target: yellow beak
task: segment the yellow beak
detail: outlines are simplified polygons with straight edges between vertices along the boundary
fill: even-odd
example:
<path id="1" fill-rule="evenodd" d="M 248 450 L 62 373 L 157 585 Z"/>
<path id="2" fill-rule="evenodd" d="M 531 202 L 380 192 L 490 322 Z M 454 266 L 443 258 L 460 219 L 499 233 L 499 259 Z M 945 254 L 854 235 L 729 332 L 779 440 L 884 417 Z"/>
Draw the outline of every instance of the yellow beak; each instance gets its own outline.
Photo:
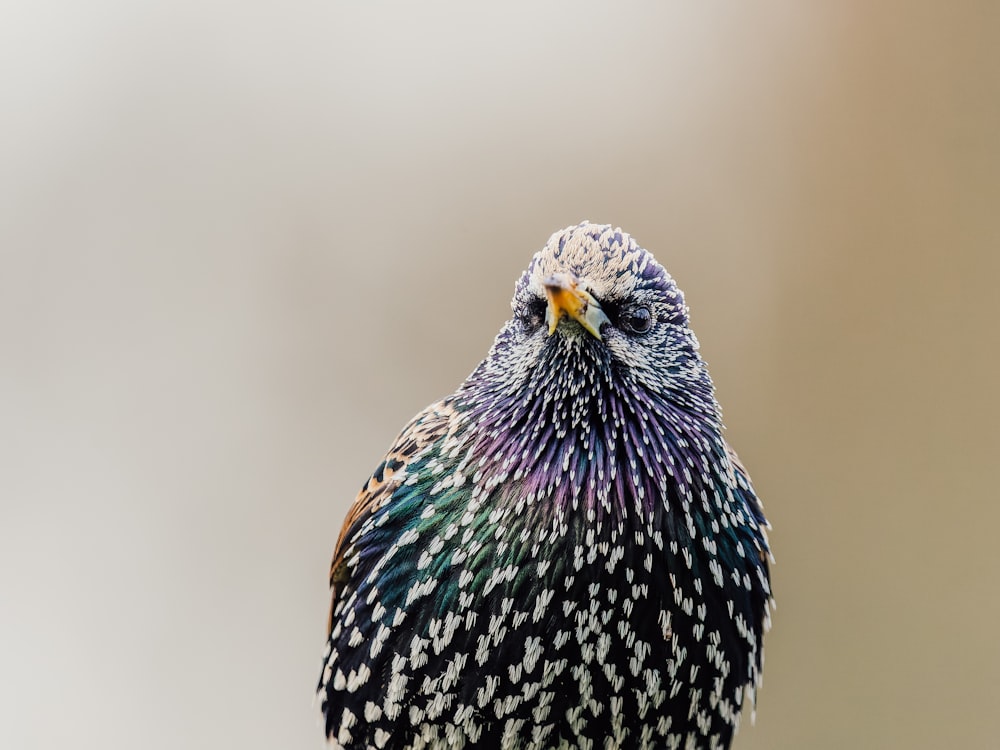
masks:
<path id="1" fill-rule="evenodd" d="M 555 331 L 564 314 L 578 323 L 593 336 L 601 340 L 600 328 L 602 324 L 609 321 L 596 299 L 588 292 L 580 287 L 577 279 L 569 274 L 558 273 L 549 277 L 543 281 L 548 302 L 546 313 L 546 319 L 550 336 Z"/>

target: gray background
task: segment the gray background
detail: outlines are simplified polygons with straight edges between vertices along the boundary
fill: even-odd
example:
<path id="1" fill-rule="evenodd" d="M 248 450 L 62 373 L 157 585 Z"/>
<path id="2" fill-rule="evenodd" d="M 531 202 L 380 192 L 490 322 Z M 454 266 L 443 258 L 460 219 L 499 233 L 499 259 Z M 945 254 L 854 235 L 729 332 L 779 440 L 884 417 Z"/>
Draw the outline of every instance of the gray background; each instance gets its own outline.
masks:
<path id="1" fill-rule="evenodd" d="M 585 218 L 620 225 L 656 254 L 685 289 L 735 445 L 748 465 L 774 524 L 776 611 L 756 725 L 744 724 L 738 748 L 883 748 L 996 747 L 1000 705 L 998 435 L 1000 217 L 1000 17 L 994 3 L 846 3 L 469 4 L 211 2 L 97 2 L 8 3 L 0 27 L 0 746 L 7 748 L 319 748 L 323 743 L 312 696 L 325 634 L 327 562 L 347 506 L 400 427 L 422 406 L 450 392 L 482 357 L 507 314 L 512 282 L 552 231 Z"/>

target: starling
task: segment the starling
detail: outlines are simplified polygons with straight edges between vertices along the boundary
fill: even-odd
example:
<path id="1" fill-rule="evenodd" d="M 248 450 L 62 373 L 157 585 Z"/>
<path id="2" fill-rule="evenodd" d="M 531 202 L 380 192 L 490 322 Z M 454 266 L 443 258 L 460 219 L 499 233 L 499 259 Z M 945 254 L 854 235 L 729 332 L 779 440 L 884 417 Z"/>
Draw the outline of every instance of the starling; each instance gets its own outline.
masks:
<path id="1" fill-rule="evenodd" d="M 516 283 L 512 314 L 487 356 L 454 394 L 422 411 L 407 425 L 359 494 L 340 533 L 330 572 L 333 604 L 318 694 L 329 740 L 344 748 L 730 748 L 745 699 L 756 700 L 771 603 L 767 523 L 746 471 L 725 439 L 713 385 L 689 324 L 684 297 L 664 267 L 620 229 L 585 222 L 554 234 Z"/>

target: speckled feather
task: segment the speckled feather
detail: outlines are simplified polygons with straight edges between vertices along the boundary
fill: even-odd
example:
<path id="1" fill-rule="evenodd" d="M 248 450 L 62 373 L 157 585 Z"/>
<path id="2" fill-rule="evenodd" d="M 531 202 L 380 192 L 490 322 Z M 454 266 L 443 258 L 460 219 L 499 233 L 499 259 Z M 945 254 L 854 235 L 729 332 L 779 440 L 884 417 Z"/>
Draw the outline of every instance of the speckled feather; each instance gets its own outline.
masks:
<path id="1" fill-rule="evenodd" d="M 766 522 L 746 472 L 725 440 L 712 384 L 689 324 L 683 296 L 662 266 L 620 229 L 586 223 L 555 233 L 516 284 L 512 319 L 502 329 L 489 353 L 456 393 L 422 412 L 407 426 L 357 498 L 339 537 L 330 574 L 333 601 L 319 694 L 329 738 L 343 748 L 728 748 L 746 698 L 755 700 L 771 603 Z M 608 316 L 597 338 L 568 316 L 550 334 L 544 324 L 547 280 L 557 273 L 575 279 Z M 640 307 L 652 313 L 649 330 L 635 331 L 627 325 Z"/>

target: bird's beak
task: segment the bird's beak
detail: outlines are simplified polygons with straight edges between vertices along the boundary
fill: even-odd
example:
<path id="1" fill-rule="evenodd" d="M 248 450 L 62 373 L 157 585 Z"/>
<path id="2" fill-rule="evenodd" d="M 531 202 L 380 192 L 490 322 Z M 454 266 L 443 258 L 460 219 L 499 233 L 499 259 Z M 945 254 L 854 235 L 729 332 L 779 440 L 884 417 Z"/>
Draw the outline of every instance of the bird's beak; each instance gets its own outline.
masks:
<path id="1" fill-rule="evenodd" d="M 554 333 L 564 313 L 579 324 L 598 340 L 602 339 L 600 332 L 601 325 L 609 320 L 597 301 L 589 292 L 579 287 L 577 279 L 570 274 L 556 273 L 543 281 L 548 302 L 546 313 L 546 320 L 550 335 Z"/>

